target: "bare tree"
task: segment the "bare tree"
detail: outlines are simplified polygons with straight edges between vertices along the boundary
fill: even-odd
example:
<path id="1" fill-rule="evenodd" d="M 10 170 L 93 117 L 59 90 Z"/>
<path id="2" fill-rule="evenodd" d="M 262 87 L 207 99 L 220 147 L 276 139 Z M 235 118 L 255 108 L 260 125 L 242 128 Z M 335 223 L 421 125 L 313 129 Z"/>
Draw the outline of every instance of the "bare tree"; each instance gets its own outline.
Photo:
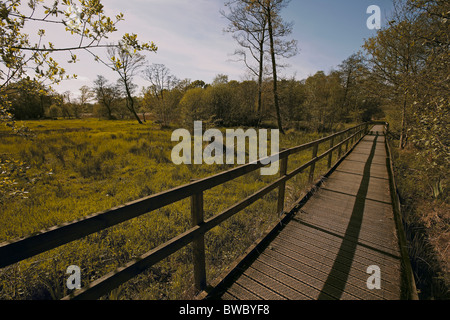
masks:
<path id="1" fill-rule="evenodd" d="M 281 116 L 278 93 L 278 80 L 277 69 L 280 65 L 277 62 L 277 57 L 289 58 L 297 53 L 297 42 L 294 40 L 286 41 L 285 37 L 292 33 L 292 23 L 285 23 L 281 17 L 281 10 L 289 4 L 290 0 L 232 0 L 226 3 L 230 10 L 229 14 L 224 14 L 230 21 L 229 32 L 235 32 L 235 38 L 244 50 L 247 50 L 259 64 L 259 68 L 257 72 L 251 68 L 255 74 L 257 74 L 261 85 L 262 83 L 263 67 L 263 63 L 265 55 L 265 44 L 269 40 L 269 54 L 272 65 L 271 71 L 273 80 L 273 96 L 279 131 L 284 133 Z M 246 54 L 243 50 L 237 52 L 243 59 L 246 63 Z M 259 103 L 258 108 L 262 107 Z"/>
<path id="2" fill-rule="evenodd" d="M 284 41 L 283 38 L 292 32 L 292 24 L 288 24 L 284 23 L 280 15 L 281 10 L 289 4 L 290 0 L 253 0 L 252 3 L 262 8 L 262 12 L 266 15 L 268 23 L 268 27 L 270 47 L 270 53 L 272 64 L 273 90 L 274 101 L 277 117 L 279 131 L 284 134 L 281 117 L 280 110 L 278 92 L 277 63 L 276 55 L 279 55 L 285 57 L 291 57 L 297 53 L 296 42 L 295 40 L 288 41 Z"/>
<path id="3" fill-rule="evenodd" d="M 144 78 L 152 84 L 148 89 L 153 97 L 153 108 L 163 125 L 168 125 L 171 119 L 174 107 L 173 101 L 167 101 L 172 100 L 170 95 L 173 89 L 177 87 L 180 81 L 176 78 L 164 64 L 155 64 L 155 63 L 145 69 L 144 74 Z"/>
<path id="4" fill-rule="evenodd" d="M 150 82 L 151 86 L 150 88 L 155 96 L 160 99 L 164 101 L 164 91 L 170 90 L 174 88 L 178 84 L 178 80 L 175 76 L 171 74 L 169 69 L 163 64 L 155 64 L 155 63 L 145 69 L 144 74 L 144 78 Z"/>
<path id="5" fill-rule="evenodd" d="M 135 101 L 133 97 L 133 92 L 136 88 L 133 84 L 133 79 L 141 70 L 145 66 L 146 58 L 125 44 L 121 43 L 119 46 L 113 47 L 109 47 L 107 50 L 109 58 L 109 64 L 111 68 L 119 74 L 119 80 L 122 86 L 126 96 L 126 107 L 135 117 L 139 124 L 143 124 L 136 111 L 135 105 Z"/>
<path id="6" fill-rule="evenodd" d="M 261 122 L 262 102 L 262 88 L 264 72 L 265 48 L 265 44 L 268 39 L 267 20 L 267 16 L 261 13 L 261 8 L 254 6 L 249 7 L 247 1 L 231 0 L 225 3 L 225 6 L 229 8 L 228 12 L 221 10 L 222 15 L 229 20 L 229 24 L 225 31 L 233 33 L 233 37 L 242 48 L 236 50 L 234 54 L 239 57 L 239 61 L 243 61 L 249 71 L 257 77 L 258 81 L 258 89 L 257 112 L 258 122 Z M 257 68 L 250 64 L 247 56 L 248 52 L 257 63 Z"/>

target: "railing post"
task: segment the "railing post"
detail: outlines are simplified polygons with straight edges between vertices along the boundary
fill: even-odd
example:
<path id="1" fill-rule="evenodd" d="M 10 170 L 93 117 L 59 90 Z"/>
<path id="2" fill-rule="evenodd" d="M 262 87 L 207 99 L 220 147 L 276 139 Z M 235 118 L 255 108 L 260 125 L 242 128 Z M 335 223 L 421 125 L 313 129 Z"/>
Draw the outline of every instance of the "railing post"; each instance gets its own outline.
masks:
<path id="1" fill-rule="evenodd" d="M 285 192 L 286 182 L 284 182 L 280 184 L 278 194 L 277 213 L 281 215 L 284 210 L 285 198 Z M 280 177 L 284 177 L 287 173 L 288 159 L 288 155 L 284 158 L 280 159 L 281 163 L 280 164 Z"/>
<path id="2" fill-rule="evenodd" d="M 345 144 L 345 153 L 349 152 L 348 151 L 349 141 L 351 140 L 347 140 Z M 351 135 L 351 133 L 349 130 L 349 135 Z M 345 139 L 349 138 L 345 136 Z"/>
<path id="3" fill-rule="evenodd" d="M 315 162 L 311 165 L 310 170 L 309 181 L 310 185 L 312 183 L 314 179 L 314 175 L 315 167 L 316 162 Z M 313 159 L 317 157 L 319 143 L 317 143 L 313 146 L 312 159 Z"/>
<path id="4" fill-rule="evenodd" d="M 342 151 L 342 146 L 341 141 L 342 143 L 343 139 L 340 139 L 339 143 L 338 152 L 338 161 L 341 157 Z M 339 136 L 342 137 L 342 136 L 343 135 Z"/>
<path id="5" fill-rule="evenodd" d="M 333 152 L 330 152 L 328 156 L 328 169 L 332 168 L 331 167 L 332 162 L 332 158 Z M 330 142 L 329 149 L 333 148 L 334 144 L 334 138 L 335 137 L 331 138 Z"/>
<path id="6" fill-rule="evenodd" d="M 353 128 L 350 132 L 351 137 L 350 142 L 350 143 L 351 148 L 354 144 L 356 136 L 355 135 L 357 131 L 356 132 L 356 127 L 354 130 Z"/>
<path id="7" fill-rule="evenodd" d="M 194 279 L 195 285 L 196 290 L 201 291 L 206 288 L 206 272 L 205 253 L 205 249 L 204 234 L 200 236 L 192 242 L 193 248 Z M 192 226 L 198 225 L 204 222 L 203 199 L 203 191 L 192 195 L 191 198 L 191 222 Z"/>

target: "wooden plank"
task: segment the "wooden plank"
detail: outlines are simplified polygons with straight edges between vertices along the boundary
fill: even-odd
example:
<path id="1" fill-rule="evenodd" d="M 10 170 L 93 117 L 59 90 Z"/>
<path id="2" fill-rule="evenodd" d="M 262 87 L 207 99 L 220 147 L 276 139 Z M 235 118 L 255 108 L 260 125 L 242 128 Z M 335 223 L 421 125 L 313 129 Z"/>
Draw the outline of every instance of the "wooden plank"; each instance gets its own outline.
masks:
<path id="1" fill-rule="evenodd" d="M 345 274 L 338 269 L 331 278 L 327 277 L 332 266 L 326 264 L 321 261 L 316 261 L 312 259 L 306 254 L 300 254 L 292 250 L 278 246 L 273 248 L 273 252 L 278 253 L 282 256 L 284 260 L 288 261 L 293 265 L 297 265 L 308 273 L 316 278 L 322 283 L 329 278 L 333 287 L 329 293 L 339 290 L 338 288 L 345 287 L 345 292 L 353 296 L 351 299 L 366 298 L 376 299 L 380 297 L 366 290 L 366 281 L 349 276 L 345 281 L 341 276 Z"/>
<path id="2" fill-rule="evenodd" d="M 328 169 L 330 169 L 332 164 L 332 157 L 333 153 L 331 151 L 328 156 Z M 334 145 L 334 137 L 330 139 L 330 142 L 329 149 L 332 149 Z"/>
<path id="3" fill-rule="evenodd" d="M 317 269 L 311 267 L 301 261 L 292 258 L 271 250 L 263 252 L 261 256 L 266 260 L 263 261 L 277 261 L 289 267 L 292 274 L 297 276 L 299 280 L 301 280 L 310 286 L 317 289 L 318 293 L 313 299 L 318 299 L 320 294 L 322 291 L 323 281 L 326 275 L 326 274 Z M 338 288 L 332 288 L 325 293 L 326 297 L 331 297 L 336 300 L 338 296 Z M 344 293 L 344 297 L 348 299 L 357 299 L 357 297 L 348 293 Z"/>
<path id="4" fill-rule="evenodd" d="M 275 259 L 259 259 L 254 262 L 254 265 L 259 267 L 266 266 L 266 272 L 270 272 L 269 269 L 273 270 L 272 272 L 276 274 L 279 281 L 302 293 L 303 296 L 307 299 L 313 299 L 317 298 L 321 290 L 312 286 L 307 283 L 302 281 L 304 279 L 304 275 L 300 271 L 296 270 L 291 267 L 280 262 Z M 331 296 L 327 296 L 323 299 L 330 300 L 334 300 Z"/>
<path id="5" fill-rule="evenodd" d="M 309 179 L 309 183 L 312 183 L 314 179 L 315 167 L 315 163 L 317 162 L 314 162 L 310 167 Z M 319 145 L 318 143 L 313 146 L 312 157 L 312 159 L 316 159 L 317 157 L 318 149 Z"/>
<path id="6" fill-rule="evenodd" d="M 306 296 L 298 291 L 287 285 L 278 279 L 278 275 L 270 275 L 266 272 L 266 268 L 253 264 L 246 272 L 245 274 L 250 277 L 257 280 L 262 283 L 276 293 L 286 299 L 291 300 L 304 300 Z"/>
<path id="7" fill-rule="evenodd" d="M 281 234 L 279 239 L 285 241 L 289 244 L 295 244 L 299 241 L 303 241 L 301 245 L 306 250 L 317 252 L 321 252 L 325 255 L 327 251 L 336 252 L 341 245 L 341 238 L 329 236 L 328 234 L 319 231 L 311 228 L 303 228 L 300 236 L 296 233 L 294 234 L 289 232 L 285 229 L 282 236 Z M 399 257 L 395 258 L 374 250 L 369 247 L 358 245 L 353 262 L 357 265 L 365 265 L 367 266 L 372 264 L 376 261 L 382 268 L 387 267 L 386 269 L 388 274 L 397 274 L 398 270 L 393 272 L 389 272 L 392 268 L 393 264 L 398 263 Z M 349 249 L 344 246 L 343 250 Z"/>
<path id="8" fill-rule="evenodd" d="M 231 300 L 233 296 L 234 297 L 239 300 L 264 300 L 259 296 L 250 291 L 246 288 L 237 283 L 235 283 L 225 294 L 229 293 L 231 294 L 227 298 Z"/>
<path id="9" fill-rule="evenodd" d="M 396 255 L 399 253 L 394 249 L 391 235 L 395 230 L 395 226 L 387 221 L 377 223 L 374 225 L 370 223 L 370 219 L 365 219 L 364 222 L 368 224 L 363 227 L 358 227 L 357 222 L 352 222 L 347 225 L 347 228 L 341 224 L 346 222 L 346 217 L 335 217 L 331 220 L 326 217 L 318 217 L 314 216 L 315 211 L 310 213 L 311 218 L 302 219 L 303 223 L 313 226 L 319 229 L 326 230 L 343 236 L 344 232 L 348 229 L 360 230 L 358 237 L 358 239 L 351 235 L 348 238 L 366 246 L 375 248 L 381 251 L 383 251 L 391 255 Z M 380 233 L 375 232 L 377 227 L 381 229 Z M 390 242 L 386 240 L 390 238 Z M 388 234 L 390 230 L 391 234 Z"/>
<path id="10" fill-rule="evenodd" d="M 275 292 L 270 289 L 253 278 L 245 274 L 244 274 L 235 282 L 238 284 L 259 296 L 265 300 L 286 300 L 286 298 Z"/>
<path id="11" fill-rule="evenodd" d="M 273 250 L 278 250 L 283 253 L 289 252 L 301 258 L 310 265 L 321 269 L 325 266 L 330 269 L 335 260 L 338 249 L 337 247 L 334 251 L 328 250 L 321 250 L 322 248 L 306 243 L 299 243 L 297 240 L 296 244 L 287 240 L 283 242 L 284 245 L 272 243 Z M 378 261 L 372 261 L 364 264 L 356 262 L 354 259 L 343 262 L 337 263 L 337 270 L 345 271 L 345 263 L 352 263 L 352 269 L 350 270 L 348 284 L 352 284 L 367 292 L 367 296 L 382 298 L 385 291 L 394 293 L 398 291 L 399 279 L 398 274 L 399 270 L 396 270 L 397 274 L 395 277 L 390 277 L 391 282 L 388 279 L 386 270 L 391 266 L 381 266 L 384 281 L 383 292 L 369 291 L 364 285 L 368 277 L 366 271 L 369 266 L 374 265 L 379 265 Z"/>

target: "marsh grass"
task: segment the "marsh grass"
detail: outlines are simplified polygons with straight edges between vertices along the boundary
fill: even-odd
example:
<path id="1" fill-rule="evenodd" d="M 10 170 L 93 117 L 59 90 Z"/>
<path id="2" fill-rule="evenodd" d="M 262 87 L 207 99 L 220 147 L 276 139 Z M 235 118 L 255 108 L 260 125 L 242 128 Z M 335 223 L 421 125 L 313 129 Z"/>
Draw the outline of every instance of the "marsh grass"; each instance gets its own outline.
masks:
<path id="1" fill-rule="evenodd" d="M 19 137 L 0 131 L 0 155 L 6 159 L 18 159 L 28 166 L 26 174 L 17 179 L 18 187 L 28 192 L 20 196 L 5 195 L 0 212 L 0 241 L 15 239 L 153 194 L 229 169 L 231 165 L 174 165 L 171 161 L 171 150 L 175 143 L 171 142 L 172 128 L 163 129 L 153 124 L 140 125 L 131 121 L 103 121 L 87 119 L 83 120 L 34 121 L 26 122 L 33 134 L 30 138 Z M 71 265 L 80 265 L 83 286 L 176 236 L 190 228 L 190 200 L 186 199 L 44 253 L 0 270 L 0 299 L 59 299 L 68 294 L 66 268 Z M 235 259 L 240 255 L 272 225 L 277 222 L 276 205 L 277 189 L 209 232 L 205 236 L 208 280 L 215 278 Z M 110 293 L 103 299 L 182 299 L 193 283 L 192 248 L 187 246 Z M 278 176 L 262 176 L 257 171 L 208 190 L 204 194 L 205 219 L 215 215 L 260 189 Z M 287 206 L 299 198 L 308 186 L 308 171 L 289 182 L 287 188 Z M 307 134 L 292 130 L 280 137 L 281 147 L 288 148 L 320 138 L 317 134 Z M 311 159 L 311 150 L 290 158 L 289 171 Z M 326 171 L 326 158 L 316 165 L 316 178 Z M 326 150 L 325 145 L 318 154 Z"/>
<path id="2" fill-rule="evenodd" d="M 450 256 L 448 252 L 450 240 L 450 209 L 448 193 L 443 193 L 437 196 L 430 187 L 428 180 L 420 160 L 416 156 L 413 147 L 403 150 L 393 149 L 393 160 L 397 185 L 400 197 L 403 218 L 408 245 L 409 255 L 418 290 L 419 298 L 423 300 L 448 300 L 450 296 Z M 448 186 L 448 175 L 445 182 Z"/>

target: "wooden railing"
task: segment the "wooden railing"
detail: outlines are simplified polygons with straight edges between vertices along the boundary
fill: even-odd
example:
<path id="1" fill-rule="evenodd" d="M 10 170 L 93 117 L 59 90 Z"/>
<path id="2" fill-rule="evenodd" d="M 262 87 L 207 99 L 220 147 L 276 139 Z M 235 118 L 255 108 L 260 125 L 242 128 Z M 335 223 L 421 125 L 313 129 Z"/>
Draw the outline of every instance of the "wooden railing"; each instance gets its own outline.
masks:
<path id="1" fill-rule="evenodd" d="M 343 156 L 343 146 L 347 152 L 349 145 L 355 145 L 368 131 L 369 123 L 364 123 L 321 139 L 288 149 L 283 150 L 276 155 L 272 155 L 264 159 L 237 167 L 229 170 L 176 188 L 143 198 L 109 210 L 91 215 L 75 221 L 54 227 L 28 237 L 0 244 L 0 269 L 10 265 L 81 238 L 190 197 L 191 205 L 192 227 L 188 230 L 146 253 L 137 259 L 91 283 L 86 287 L 73 292 L 63 299 L 98 299 L 145 270 L 186 246 L 192 243 L 194 259 L 194 284 L 197 291 L 205 289 L 207 283 L 205 261 L 205 248 L 204 235 L 209 231 L 278 187 L 278 195 L 277 210 L 280 214 L 284 211 L 285 203 L 285 190 L 286 182 L 309 168 L 309 183 L 313 182 L 316 163 L 327 156 L 328 168 L 332 166 L 333 151 L 338 150 L 338 160 Z M 203 195 L 204 191 L 252 172 L 276 160 L 278 155 L 280 163 L 280 177 L 255 193 L 228 208 L 224 211 L 206 220 L 203 215 Z M 308 149 L 312 149 L 312 159 L 288 173 L 288 157 Z M 329 141 L 329 149 L 318 156 L 319 145 Z"/>
<path id="2" fill-rule="evenodd" d="M 402 262 L 402 292 L 404 299 L 411 300 L 418 300 L 419 298 L 415 280 L 408 251 L 408 243 L 403 223 L 403 218 L 402 216 L 400 199 L 395 178 L 390 142 L 388 138 L 389 134 L 389 123 L 386 122 L 384 127 L 386 138 L 385 142 L 386 154 L 386 164 L 389 177 L 389 184 L 391 199 L 396 227 L 397 231 L 398 239 Z"/>

